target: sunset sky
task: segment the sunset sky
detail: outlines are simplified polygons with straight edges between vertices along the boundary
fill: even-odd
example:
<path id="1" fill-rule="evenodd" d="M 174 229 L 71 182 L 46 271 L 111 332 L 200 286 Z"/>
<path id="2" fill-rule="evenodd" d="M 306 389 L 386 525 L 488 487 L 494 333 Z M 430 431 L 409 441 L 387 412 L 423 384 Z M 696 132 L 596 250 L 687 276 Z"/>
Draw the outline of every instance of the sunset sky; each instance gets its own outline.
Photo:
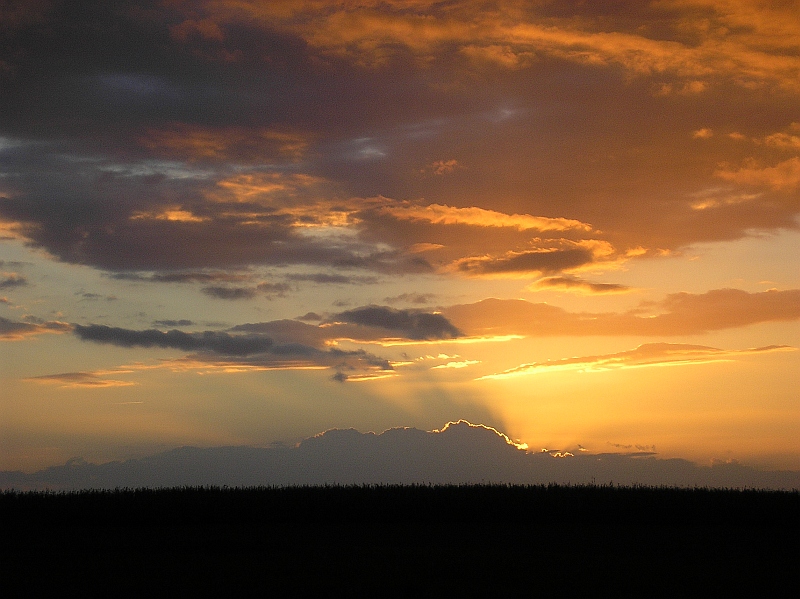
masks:
<path id="1" fill-rule="evenodd" d="M 536 451 L 647 452 L 705 463 L 734 460 L 763 469 L 800 469 L 800 2 L 739 0 L 584 1 L 256 0 L 4 0 L 0 13 L 0 470 L 38 470 L 80 456 L 95 463 L 139 457 L 182 446 L 293 444 L 332 427 L 379 432 L 396 426 L 434 430 L 459 418 L 493 427 Z"/>

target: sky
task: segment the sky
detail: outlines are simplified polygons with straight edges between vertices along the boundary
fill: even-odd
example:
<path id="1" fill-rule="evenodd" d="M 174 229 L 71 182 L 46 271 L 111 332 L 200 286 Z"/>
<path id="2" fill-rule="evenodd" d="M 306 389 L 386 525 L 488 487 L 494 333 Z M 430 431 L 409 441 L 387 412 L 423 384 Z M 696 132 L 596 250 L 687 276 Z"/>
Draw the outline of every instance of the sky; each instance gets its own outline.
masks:
<path id="1" fill-rule="evenodd" d="M 433 431 L 461 419 L 494 429 L 532 450 L 554 454 L 639 452 L 703 465 L 737 463 L 761 470 L 800 469 L 800 2 L 732 0 L 581 1 L 255 0 L 5 0 L 0 8 L 0 469 L 33 472 L 78 457 L 93 463 L 141 458 L 179 447 L 290 446 L 335 427 L 377 433 L 401 426 Z"/>

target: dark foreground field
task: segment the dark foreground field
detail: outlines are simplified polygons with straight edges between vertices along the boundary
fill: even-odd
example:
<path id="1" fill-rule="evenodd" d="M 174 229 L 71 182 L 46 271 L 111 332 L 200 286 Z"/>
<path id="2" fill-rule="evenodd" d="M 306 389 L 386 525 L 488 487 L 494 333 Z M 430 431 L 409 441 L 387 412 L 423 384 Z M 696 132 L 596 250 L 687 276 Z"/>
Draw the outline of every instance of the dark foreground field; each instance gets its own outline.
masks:
<path id="1" fill-rule="evenodd" d="M 543 596 L 628 596 L 749 595 L 796 596 L 800 572 L 800 493 L 784 492 L 595 487 L 447 486 L 373 486 L 228 489 L 204 488 L 67 493 L 0 493 L 0 527 L 4 587 L 33 595 L 44 588 L 145 596 L 154 593 L 239 596 L 303 596 L 309 593 L 356 596 L 504 595 Z"/>

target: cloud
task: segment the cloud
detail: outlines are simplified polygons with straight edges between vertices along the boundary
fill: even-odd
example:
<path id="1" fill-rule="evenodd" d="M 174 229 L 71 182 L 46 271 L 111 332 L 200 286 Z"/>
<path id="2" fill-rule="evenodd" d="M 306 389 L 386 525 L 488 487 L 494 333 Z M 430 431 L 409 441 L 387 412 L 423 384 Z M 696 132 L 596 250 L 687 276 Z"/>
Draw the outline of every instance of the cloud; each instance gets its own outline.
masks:
<path id="1" fill-rule="evenodd" d="M 800 319 L 800 290 L 771 291 L 751 293 L 736 289 L 718 289 L 702 294 L 678 293 L 668 295 L 662 302 L 642 304 L 638 309 L 622 313 L 573 313 L 552 305 L 516 300 L 487 299 L 477 303 L 447 307 L 441 313 L 466 335 L 473 336 L 518 334 L 532 336 L 575 335 L 581 336 L 598 335 L 624 335 L 667 336 L 690 335 L 766 322 L 790 321 Z"/>
<path id="2" fill-rule="evenodd" d="M 777 191 L 791 191 L 800 187 L 800 157 L 793 157 L 781 162 L 774 166 L 744 166 L 736 170 L 720 169 L 714 173 L 718 177 L 742 185 L 767 187 Z"/>
<path id="3" fill-rule="evenodd" d="M 65 333 L 71 331 L 72 327 L 67 323 L 57 321 L 37 322 L 25 322 L 13 321 L 0 316 L 0 340 L 5 340 L 14 341 L 26 339 L 32 336 L 45 333 Z"/>
<path id="4" fill-rule="evenodd" d="M 373 284 L 378 282 L 378 278 L 370 276 L 348 275 L 341 274 L 319 273 L 304 274 L 296 273 L 286 275 L 287 280 L 300 281 L 307 281 L 319 284 Z"/>
<path id="5" fill-rule="evenodd" d="M 459 168 L 463 168 L 456 159 L 451 159 L 447 160 L 441 160 L 435 161 L 423 170 L 423 172 L 428 171 L 435 175 L 445 175 L 450 174 Z"/>
<path id="6" fill-rule="evenodd" d="M 95 293 L 89 292 L 79 292 L 78 294 L 82 299 L 82 301 L 96 301 L 101 300 L 110 301 L 114 301 L 118 300 L 118 297 L 113 295 L 103 295 Z"/>
<path id="7" fill-rule="evenodd" d="M 594 453 L 582 450 L 530 452 L 493 427 L 460 421 L 429 432 L 413 428 L 393 428 L 380 433 L 361 433 L 353 429 L 332 429 L 304 440 L 295 447 L 280 446 L 265 448 L 242 447 L 180 448 L 144 458 L 103 464 L 92 464 L 80 459 L 33 473 L 0 472 L 0 488 L 66 490 L 100 488 L 132 488 L 222 486 L 236 487 L 339 484 L 476 484 L 496 483 L 536 485 L 551 484 L 598 484 L 727 488 L 761 488 L 800 489 L 800 472 L 766 472 L 738 464 L 717 463 L 709 467 L 678 459 L 660 459 L 651 451 L 615 453 Z"/>
<path id="8" fill-rule="evenodd" d="M 238 366 L 242 368 L 333 368 L 347 375 L 349 380 L 360 380 L 386 374 L 393 369 L 389 361 L 360 349 L 349 351 L 333 347 L 339 340 L 350 339 L 368 342 L 394 341 L 398 338 L 419 341 L 454 338 L 462 335 L 447 319 L 438 314 L 414 310 L 397 310 L 386 307 L 368 306 L 340 313 L 319 325 L 289 319 L 237 325 L 225 331 L 184 332 L 177 329 L 162 331 L 157 329 L 135 330 L 96 324 L 86 325 L 74 325 L 74 332 L 81 340 L 127 347 L 174 349 L 193 353 L 187 357 L 188 362 L 210 368 L 215 366 L 232 372 Z M 318 315 L 308 316 L 307 320 L 322 320 Z"/>
<path id="9" fill-rule="evenodd" d="M 0 289 L 6 289 L 24 286 L 28 285 L 28 282 L 26 278 L 16 273 L 4 273 L 4 278 L 0 282 Z"/>
<path id="10" fill-rule="evenodd" d="M 593 283 L 574 277 L 559 276 L 555 277 L 548 277 L 540 279 L 530 286 L 529 289 L 560 289 L 574 292 L 592 294 L 607 294 L 626 293 L 632 290 L 630 287 L 619 284 L 601 283 Z"/>
<path id="11" fill-rule="evenodd" d="M 357 371 L 372 370 L 391 370 L 391 364 L 386 360 L 361 350 L 347 351 L 336 348 L 318 348 L 322 336 L 307 335 L 315 345 L 308 345 L 298 342 L 296 329 L 280 340 L 266 334 L 267 330 L 291 327 L 309 327 L 305 330 L 318 328 L 295 321 L 279 321 L 265 326 L 245 325 L 231 329 L 235 334 L 222 331 L 209 331 L 188 333 L 177 330 L 162 331 L 154 329 L 142 330 L 133 330 L 101 325 L 74 325 L 75 334 L 82 340 L 131 348 L 135 347 L 175 349 L 193 353 L 182 360 L 172 360 L 173 365 L 182 363 L 185 368 L 221 370 L 231 372 L 249 369 L 283 369 L 332 368 Z"/>
<path id="12" fill-rule="evenodd" d="M 195 324 L 192 320 L 184 319 L 178 320 L 157 320 L 153 322 L 153 325 L 157 327 L 170 327 L 187 326 L 191 326 Z"/>
<path id="13" fill-rule="evenodd" d="M 166 332 L 155 329 L 141 330 L 140 331 L 102 325 L 94 324 L 90 325 L 74 325 L 74 332 L 81 340 L 106 343 L 123 347 L 152 347 L 180 349 L 186 351 L 206 350 L 224 355 L 237 356 L 245 356 L 250 354 L 267 352 L 273 349 L 274 342 L 270 338 L 253 335 L 240 336 L 218 331 L 206 331 L 202 333 L 187 333 L 174 329 Z"/>
<path id="14" fill-rule="evenodd" d="M 399 333 L 404 337 L 413 340 L 449 339 L 459 337 L 462 333 L 440 314 L 408 310 L 399 310 L 388 307 L 374 306 L 367 306 L 339 313 L 330 319 L 334 322 L 340 322 L 381 329 Z"/>
<path id="15" fill-rule="evenodd" d="M 793 151 L 800 149 L 800 122 L 793 122 L 786 130 L 767 135 L 762 139 L 756 141 L 769 146 L 786 150 Z"/>
<path id="16" fill-rule="evenodd" d="M 591 250 L 580 248 L 572 249 L 511 253 L 503 257 L 493 258 L 494 257 L 467 258 L 458 262 L 457 266 L 458 270 L 465 273 L 485 275 L 494 275 L 528 273 L 532 272 L 547 273 L 573 269 L 589 264 L 594 260 Z"/>
<path id="17" fill-rule="evenodd" d="M 699 78 L 724 77 L 740 84 L 769 81 L 791 86 L 788 76 L 798 68 L 796 58 L 786 52 L 796 44 L 792 37 L 797 20 L 790 7 L 759 7 L 764 13 L 754 14 L 747 4 L 729 3 L 722 8 L 706 2 L 686 2 L 668 12 L 659 5 L 627 6 L 624 12 L 611 7 L 558 7 L 545 4 L 522 12 L 515 2 L 486 11 L 473 2 L 444 7 L 434 2 L 417 2 L 414 11 L 408 11 L 406 1 L 352 6 L 328 6 L 326 18 L 321 20 L 314 4 L 296 4 L 271 10 L 240 2 L 238 11 L 225 10 L 224 5 L 207 5 L 215 22 L 227 22 L 244 14 L 257 21 L 290 28 L 313 48 L 373 69 L 388 64 L 391 57 L 409 53 L 425 65 L 440 58 L 451 49 L 480 64 L 490 63 L 501 68 L 518 69 L 546 56 L 598 68 L 619 66 L 638 76 L 667 72 L 693 83 Z"/>
<path id="18" fill-rule="evenodd" d="M 299 133 L 259 128 L 254 129 L 241 126 L 227 127 L 210 127 L 184 123 L 174 123 L 165 128 L 159 129 L 151 128 L 138 140 L 144 147 L 161 156 L 193 162 L 202 161 L 220 162 L 231 161 L 248 164 L 260 164 L 270 158 L 295 160 L 301 158 L 310 143 L 308 137 Z"/>
<path id="19" fill-rule="evenodd" d="M 65 373 L 32 377 L 23 380 L 47 384 L 55 384 L 62 388 L 68 388 L 95 389 L 136 385 L 136 383 L 128 381 L 104 378 L 103 375 L 109 373 L 75 372 Z"/>
<path id="20" fill-rule="evenodd" d="M 34 20 L 16 19 L 0 61 L 2 182 L 0 212 L 4 227 L 60 260 L 124 274 L 301 265 L 333 273 L 357 269 L 389 274 L 431 272 L 491 276 L 576 269 L 578 249 L 558 247 L 548 237 L 606 241 L 620 257 L 630 248 L 674 249 L 699 240 L 734 239 L 751 230 L 792 226 L 798 208 L 784 196 L 798 187 L 793 156 L 774 156 L 794 149 L 793 104 L 797 91 L 796 15 L 789 7 L 683 2 L 666 9 L 662 4 L 531 6 L 503 3 L 489 11 L 472 2 L 288 3 L 219 2 L 161 3 L 145 10 L 90 0 L 79 5 L 57 4 Z M 675 200 L 707 187 L 716 174 L 729 182 L 763 188 L 763 201 L 715 203 L 724 217 Z M 741 151 L 720 148 L 731 128 L 748 132 L 758 163 L 742 163 Z M 710 143 L 688 144 L 691 130 L 716 132 Z M 779 90 L 787 100 L 779 109 L 767 90 Z M 549 253 L 562 254 L 555 264 L 538 264 Z M 364 168 L 364 150 L 375 158 Z M 748 115 L 770 114 L 755 123 Z"/>
<path id="21" fill-rule="evenodd" d="M 568 358 L 544 362 L 523 364 L 499 373 L 482 376 L 477 380 L 494 379 L 505 379 L 525 375 L 555 371 L 576 370 L 587 372 L 596 372 L 616 369 L 701 364 L 730 360 L 742 355 L 780 351 L 794 351 L 798 348 L 787 346 L 770 346 L 741 350 L 724 350 L 712 347 L 697 345 L 665 343 L 651 343 L 641 345 L 634 349 L 613 354 Z"/>
<path id="22" fill-rule="evenodd" d="M 219 271 L 215 272 L 180 272 L 154 273 L 147 275 L 136 273 L 125 272 L 121 273 L 114 273 L 109 275 L 112 279 L 123 280 L 168 283 L 189 283 L 234 282 L 246 281 L 251 279 L 251 275 L 228 272 Z"/>
<path id="23" fill-rule="evenodd" d="M 401 220 L 413 220 L 429 222 L 433 224 L 448 225 L 456 225 L 460 224 L 478 227 L 505 227 L 512 228 L 522 231 L 528 230 L 545 231 L 560 231 L 577 230 L 586 232 L 591 231 L 591 225 L 574 220 L 562 218 L 552 218 L 533 216 L 525 214 L 505 214 L 497 211 L 474 207 L 461 208 L 439 204 L 415 205 L 408 202 L 389 202 L 375 209 L 376 213 L 388 215 Z"/>
<path id="24" fill-rule="evenodd" d="M 250 299 L 254 298 L 258 293 L 258 289 L 254 288 L 235 287 L 209 286 L 202 288 L 203 293 L 212 297 L 219 299 L 231 300 Z"/>
<path id="25" fill-rule="evenodd" d="M 323 320 L 323 317 L 318 314 L 314 312 L 308 312 L 304 315 L 296 317 L 296 320 L 303 321 L 311 321 L 311 322 Z"/>
<path id="26" fill-rule="evenodd" d="M 432 302 L 436 296 L 436 294 L 430 293 L 416 293 L 413 292 L 409 293 L 404 293 L 396 296 L 384 298 L 384 301 L 389 304 L 396 303 L 425 304 L 428 304 Z"/>

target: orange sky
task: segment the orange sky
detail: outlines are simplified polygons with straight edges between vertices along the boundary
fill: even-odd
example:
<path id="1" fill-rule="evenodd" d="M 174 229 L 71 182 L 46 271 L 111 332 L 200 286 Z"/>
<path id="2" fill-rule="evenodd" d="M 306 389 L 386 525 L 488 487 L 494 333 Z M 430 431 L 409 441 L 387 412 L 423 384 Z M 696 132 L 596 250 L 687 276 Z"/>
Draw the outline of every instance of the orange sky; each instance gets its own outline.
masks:
<path id="1" fill-rule="evenodd" d="M 78 456 L 97 462 L 147 455 L 172 447 L 293 443 L 332 427 L 379 431 L 402 425 L 432 430 L 462 418 L 495 428 L 531 446 L 604 452 L 640 446 L 703 463 L 728 459 L 763 468 L 800 470 L 800 14 L 798 1 L 517 2 L 164 0 L 78 3 L 41 0 L 0 5 L 0 159 L 0 470 L 35 470 Z"/>

